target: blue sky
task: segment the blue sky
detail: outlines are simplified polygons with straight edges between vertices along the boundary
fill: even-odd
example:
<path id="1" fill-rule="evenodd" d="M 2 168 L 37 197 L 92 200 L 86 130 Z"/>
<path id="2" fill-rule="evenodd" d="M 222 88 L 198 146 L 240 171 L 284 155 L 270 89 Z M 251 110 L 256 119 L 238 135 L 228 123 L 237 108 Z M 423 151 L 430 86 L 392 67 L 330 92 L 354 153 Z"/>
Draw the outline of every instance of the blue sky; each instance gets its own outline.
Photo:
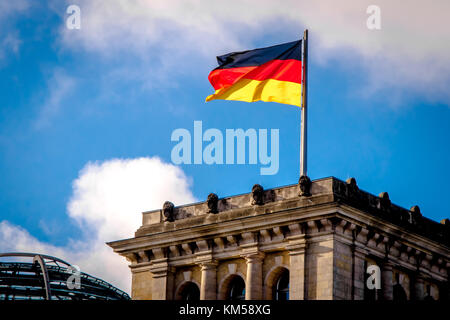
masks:
<path id="1" fill-rule="evenodd" d="M 437 19 L 443 10 L 438 6 L 431 8 L 429 16 L 417 6 L 406 8 L 399 2 L 381 1 L 382 30 L 369 30 L 365 27 L 367 3 L 346 1 L 338 7 L 329 1 L 324 7 L 288 1 L 278 5 L 269 1 L 259 2 L 259 9 L 233 15 L 230 8 L 237 3 L 199 2 L 194 6 L 182 0 L 168 6 L 141 1 L 111 1 L 103 6 L 97 1 L 58 1 L 40 2 L 24 0 L 0 5 L 0 162 L 0 219 L 10 232 L 28 239 L 18 247 L 4 229 L 0 251 L 20 250 L 25 251 L 56 250 L 81 266 L 84 260 L 68 253 L 71 243 L 86 239 L 84 225 L 98 221 L 72 211 L 69 202 L 82 198 L 76 191 L 76 180 L 88 172 L 101 172 L 112 159 L 160 158 L 161 162 L 147 166 L 152 181 L 147 192 L 150 198 L 157 188 L 165 189 L 143 207 L 132 208 L 139 223 L 140 211 L 160 208 L 164 201 L 203 201 L 211 191 L 223 196 L 249 192 L 253 184 L 258 183 L 267 188 L 296 183 L 299 175 L 299 136 L 300 108 L 273 103 L 221 101 L 203 102 L 213 91 L 206 76 L 216 65 L 215 56 L 234 51 L 266 46 L 296 40 L 307 26 L 310 31 L 309 90 L 308 175 L 313 179 L 332 176 L 342 179 L 355 177 L 361 189 L 376 194 L 387 190 L 393 202 L 407 208 L 418 204 L 424 215 L 437 221 L 448 217 L 447 203 L 450 155 L 450 96 L 448 89 L 450 83 L 449 26 L 445 19 Z M 173 180 L 166 179 L 171 150 L 175 144 L 169 140 L 173 130 L 183 127 L 193 132 L 193 120 L 201 120 L 205 128 L 280 129 L 280 168 L 276 175 L 260 176 L 259 165 L 182 165 Z M 81 30 L 69 30 L 65 27 L 66 9 L 70 3 L 81 7 Z M 132 235 L 138 224 L 111 236 L 101 243 Z M 99 275 L 124 287 L 125 281 L 118 281 L 104 270 Z M 184 197 L 179 197 L 169 186 L 181 186 Z M 141 181 L 131 182 L 126 191 L 142 185 Z M 86 270 L 95 270 L 86 262 Z M 248 0 L 249 8 L 256 3 Z"/>

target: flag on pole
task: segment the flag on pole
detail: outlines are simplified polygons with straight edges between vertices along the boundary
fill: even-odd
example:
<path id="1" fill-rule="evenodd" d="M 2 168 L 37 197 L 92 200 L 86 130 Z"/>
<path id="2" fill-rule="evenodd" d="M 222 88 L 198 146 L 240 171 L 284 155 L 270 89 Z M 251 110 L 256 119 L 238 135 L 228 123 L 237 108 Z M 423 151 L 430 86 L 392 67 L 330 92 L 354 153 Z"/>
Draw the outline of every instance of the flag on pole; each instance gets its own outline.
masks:
<path id="1" fill-rule="evenodd" d="M 215 93 L 207 97 L 206 101 L 219 99 L 224 100 L 233 100 L 249 102 L 261 101 L 270 102 L 275 102 L 302 107 L 302 101 L 301 97 L 302 91 L 302 40 L 292 42 L 286 43 L 269 47 L 239 52 L 235 52 L 217 57 L 219 66 L 210 72 L 208 78 L 211 84 L 215 88 Z"/>

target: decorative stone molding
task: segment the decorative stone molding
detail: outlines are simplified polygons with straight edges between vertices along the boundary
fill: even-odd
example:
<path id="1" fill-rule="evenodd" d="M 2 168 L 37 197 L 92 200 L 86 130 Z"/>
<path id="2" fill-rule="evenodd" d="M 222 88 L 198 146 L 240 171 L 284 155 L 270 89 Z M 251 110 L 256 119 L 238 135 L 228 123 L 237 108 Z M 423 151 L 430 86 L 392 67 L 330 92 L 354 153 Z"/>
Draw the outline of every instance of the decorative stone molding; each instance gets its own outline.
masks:
<path id="1" fill-rule="evenodd" d="M 302 225 L 298 223 L 294 223 L 296 224 L 292 224 L 288 225 L 289 233 L 289 237 L 291 237 L 301 235 L 303 234 Z"/>
<path id="2" fill-rule="evenodd" d="M 166 248 L 155 248 L 151 250 L 156 260 L 157 259 L 163 259 L 167 257 L 166 254 Z"/>
<path id="3" fill-rule="evenodd" d="M 411 247 L 406 246 L 402 246 L 402 250 L 400 252 L 400 258 L 402 261 L 409 262 L 409 251 L 407 250 L 411 250 Z"/>
<path id="4" fill-rule="evenodd" d="M 236 235 L 231 235 L 226 237 L 228 244 L 232 246 L 237 246 L 238 244 L 238 240 Z"/>
<path id="5" fill-rule="evenodd" d="M 342 219 L 340 220 L 338 220 L 335 224 L 335 230 L 338 234 L 339 233 L 343 234 L 346 226 L 348 222 L 346 220 Z"/>
<path id="6" fill-rule="evenodd" d="M 333 227 L 332 221 L 329 219 L 320 219 L 321 231 L 331 231 Z"/>
<path id="7" fill-rule="evenodd" d="M 221 250 L 225 248 L 225 243 L 223 238 L 219 237 L 218 238 L 214 238 L 214 242 L 218 249 L 219 248 Z"/>
<path id="8" fill-rule="evenodd" d="M 371 232 L 372 236 L 371 237 L 369 233 L 367 245 L 370 247 L 375 248 L 376 248 L 378 243 L 381 236 L 379 233 L 373 231 Z"/>
<path id="9" fill-rule="evenodd" d="M 165 218 L 165 220 L 163 221 L 172 222 L 175 220 L 174 213 L 174 205 L 172 202 L 168 201 L 167 201 L 163 204 L 163 208 L 162 211 Z"/>
<path id="10" fill-rule="evenodd" d="M 308 233 L 317 233 L 319 229 L 318 228 L 316 221 L 312 220 L 308 220 L 310 221 L 307 221 Z"/>
<path id="11" fill-rule="evenodd" d="M 178 246 L 174 245 L 170 246 L 169 247 L 169 251 L 170 253 L 173 257 L 177 257 L 181 255 L 181 253 Z"/>
<path id="12" fill-rule="evenodd" d="M 128 253 L 123 255 L 126 259 L 128 261 L 133 265 L 137 263 L 138 263 L 138 255 L 135 253 Z"/>
<path id="13" fill-rule="evenodd" d="M 138 253 L 140 262 L 149 262 L 150 260 L 149 254 L 145 251 L 139 251 Z"/>
<path id="14" fill-rule="evenodd" d="M 196 244 L 199 251 L 208 251 L 210 248 L 209 244 L 207 240 L 198 240 L 200 241 L 196 241 Z"/>
<path id="15" fill-rule="evenodd" d="M 387 246 L 389 242 L 389 237 L 385 235 L 383 235 L 382 234 L 381 239 L 377 244 L 377 249 L 382 252 L 387 254 L 388 253 Z"/>
<path id="16" fill-rule="evenodd" d="M 356 240 L 362 244 L 365 245 L 368 241 L 369 230 L 367 228 L 363 227 L 357 227 L 356 230 Z"/>
<path id="17" fill-rule="evenodd" d="M 421 256 L 422 258 L 420 262 L 420 266 L 426 269 L 430 269 L 431 265 L 432 255 L 424 253 Z"/>
<path id="18" fill-rule="evenodd" d="M 274 235 L 273 239 L 280 240 L 284 239 L 284 233 L 281 227 L 274 227 L 272 230 Z"/>
<path id="19" fill-rule="evenodd" d="M 299 196 L 303 196 L 307 197 L 311 196 L 311 189 L 312 183 L 309 177 L 304 175 L 302 176 L 301 176 L 298 183 L 299 187 Z"/>
<path id="20" fill-rule="evenodd" d="M 389 254 L 395 257 L 401 256 L 400 255 L 401 247 L 401 243 L 393 239 L 389 245 Z"/>
<path id="21" fill-rule="evenodd" d="M 183 243 L 181 246 L 185 254 L 193 254 L 193 250 L 190 244 L 188 243 Z"/>
<path id="22" fill-rule="evenodd" d="M 260 235 L 262 236 L 263 242 L 266 242 L 267 243 L 271 241 L 271 238 L 270 231 L 266 229 L 262 229 L 264 230 L 260 230 Z"/>
<path id="23" fill-rule="evenodd" d="M 254 232 L 246 232 L 241 235 L 242 239 L 240 245 L 253 244 L 257 243 L 258 242 L 258 238 L 256 233 Z"/>
<path id="24" fill-rule="evenodd" d="M 214 214 L 218 213 L 218 200 L 219 200 L 218 196 L 214 193 L 210 193 L 207 198 L 208 213 L 210 213 Z"/>

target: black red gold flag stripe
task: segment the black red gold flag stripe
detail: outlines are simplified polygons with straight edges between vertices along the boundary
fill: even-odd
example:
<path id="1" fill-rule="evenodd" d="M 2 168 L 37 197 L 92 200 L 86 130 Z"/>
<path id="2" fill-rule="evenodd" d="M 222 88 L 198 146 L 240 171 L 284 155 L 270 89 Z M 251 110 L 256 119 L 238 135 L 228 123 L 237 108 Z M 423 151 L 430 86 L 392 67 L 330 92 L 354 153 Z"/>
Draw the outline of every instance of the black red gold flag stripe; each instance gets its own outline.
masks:
<path id="1" fill-rule="evenodd" d="M 217 57 L 219 67 L 210 72 L 208 78 L 211 84 L 215 88 L 215 93 L 207 97 L 206 102 L 217 99 L 228 100 L 235 100 L 249 102 L 262 101 L 283 103 L 301 107 L 302 79 L 302 67 L 301 54 L 302 40 L 286 43 L 269 47 L 239 52 L 235 52 Z"/>

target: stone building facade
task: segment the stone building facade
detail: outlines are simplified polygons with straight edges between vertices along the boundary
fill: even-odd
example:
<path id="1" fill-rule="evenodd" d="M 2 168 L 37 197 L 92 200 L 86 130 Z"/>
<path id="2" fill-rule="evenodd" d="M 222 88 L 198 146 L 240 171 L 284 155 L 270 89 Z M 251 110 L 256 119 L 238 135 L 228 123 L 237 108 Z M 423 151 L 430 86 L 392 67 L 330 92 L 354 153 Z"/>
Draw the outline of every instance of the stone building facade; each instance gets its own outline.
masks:
<path id="1" fill-rule="evenodd" d="M 448 218 L 438 223 L 424 217 L 416 205 L 408 210 L 392 204 L 387 193 L 375 196 L 359 189 L 353 177 L 345 182 L 332 177 L 313 181 L 303 176 L 298 184 L 267 190 L 258 185 L 253 186 L 251 193 L 219 199 L 216 194 L 210 194 L 205 202 L 175 207 L 169 201 L 164 204 L 163 209 L 143 213 L 143 223 L 132 238 L 108 243 L 114 250 L 129 261 L 132 274 L 132 299 L 211 299 L 303 299 L 307 300 L 328 299 L 360 300 L 365 299 L 449 299 L 450 241 L 450 226 Z M 370 289 L 366 282 L 381 285 Z M 367 273 L 371 265 L 376 274 Z"/>

